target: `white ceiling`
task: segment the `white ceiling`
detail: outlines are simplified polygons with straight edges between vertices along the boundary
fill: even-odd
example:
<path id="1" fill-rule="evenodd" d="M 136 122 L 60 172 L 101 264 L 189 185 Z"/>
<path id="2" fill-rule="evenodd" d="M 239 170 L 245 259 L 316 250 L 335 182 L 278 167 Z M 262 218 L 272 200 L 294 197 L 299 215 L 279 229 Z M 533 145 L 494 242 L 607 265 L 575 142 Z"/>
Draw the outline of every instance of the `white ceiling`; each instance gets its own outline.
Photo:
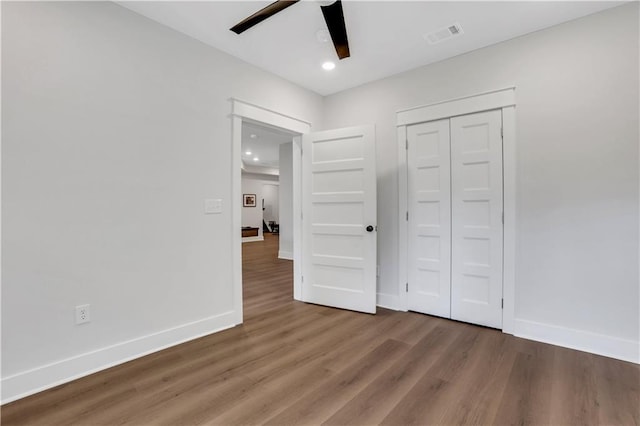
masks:
<path id="1" fill-rule="evenodd" d="M 243 122 L 242 127 L 242 140 L 241 144 L 242 150 L 242 159 L 245 165 L 250 166 L 268 167 L 276 169 L 279 168 L 279 150 L 280 144 L 292 141 L 292 136 L 284 132 L 247 122 Z M 245 154 L 250 151 L 252 154 Z M 258 157 L 258 161 L 253 160 Z"/>
<path id="2" fill-rule="evenodd" d="M 619 1 L 529 1 L 525 2 L 503 1 L 342 1 L 351 53 L 350 57 L 338 62 L 332 42 L 322 43 L 316 40 L 316 31 L 326 28 L 319 5 L 316 1 L 301 1 L 238 36 L 228 29 L 272 1 L 131 1 L 118 2 L 125 7 L 320 94 L 326 95 L 503 41 L 624 3 Z M 465 34 L 434 45 L 428 44 L 423 35 L 458 22 L 462 27 Z M 329 72 L 323 70 L 320 65 L 327 60 L 337 62 L 336 68 Z"/>

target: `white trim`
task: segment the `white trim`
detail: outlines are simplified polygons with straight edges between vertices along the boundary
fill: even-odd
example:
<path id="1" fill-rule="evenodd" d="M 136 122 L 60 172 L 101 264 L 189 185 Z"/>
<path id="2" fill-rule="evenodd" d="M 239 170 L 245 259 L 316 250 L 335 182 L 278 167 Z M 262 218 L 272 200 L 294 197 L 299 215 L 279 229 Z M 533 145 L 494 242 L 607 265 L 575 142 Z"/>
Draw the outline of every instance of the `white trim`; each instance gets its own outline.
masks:
<path id="1" fill-rule="evenodd" d="M 59 385 L 129 361 L 182 343 L 215 333 L 234 326 L 235 311 L 221 314 L 130 340 L 72 357 L 6 377 L 1 380 L 2 396 L 2 404 L 10 402 Z"/>
<path id="2" fill-rule="evenodd" d="M 292 117 L 251 103 L 232 98 L 232 115 L 240 117 L 247 120 L 279 128 L 293 133 L 300 134 L 309 133 L 311 128 L 311 123 L 307 121 Z"/>
<path id="3" fill-rule="evenodd" d="M 503 235 L 503 297 L 504 301 L 503 312 L 503 333 L 514 334 L 515 306 L 516 260 L 518 251 L 516 214 L 517 204 L 516 168 L 517 160 L 515 106 L 509 106 L 502 109 L 503 143 L 503 210 L 504 214 Z"/>
<path id="4" fill-rule="evenodd" d="M 594 333 L 526 320 L 516 318 L 514 335 L 523 338 L 596 354 L 626 361 L 638 364 L 640 363 L 640 342 Z"/>
<path id="5" fill-rule="evenodd" d="M 406 151 L 404 152 L 407 125 L 420 123 L 494 109 L 501 109 L 503 114 L 502 120 L 504 132 L 503 143 L 503 206 L 505 221 L 503 232 L 504 243 L 503 274 L 503 295 L 504 301 L 502 332 L 513 334 L 514 328 L 515 296 L 515 259 L 517 247 L 516 198 L 516 170 L 515 93 L 515 86 L 503 89 L 408 109 L 397 112 L 399 201 L 398 208 L 398 217 L 400 221 L 398 254 L 399 264 L 399 294 L 404 296 L 403 311 L 408 307 L 404 287 L 407 280 L 408 233 L 405 217 L 408 207 Z"/>
<path id="6" fill-rule="evenodd" d="M 293 254 L 293 252 L 279 250 L 278 253 L 278 257 L 279 259 L 288 260 L 292 260 L 294 259 Z"/>
<path id="7" fill-rule="evenodd" d="M 403 307 L 403 302 L 401 296 L 381 293 L 377 293 L 376 298 L 377 300 L 376 305 L 379 307 L 397 311 L 407 311 Z"/>
<path id="8" fill-rule="evenodd" d="M 515 86 L 503 89 L 479 94 L 440 102 L 423 106 L 402 110 L 397 112 L 397 126 L 402 126 L 435 120 L 484 111 L 493 110 L 515 105 Z"/>
<path id="9" fill-rule="evenodd" d="M 295 300 L 302 301 L 302 279 L 303 271 L 302 267 L 303 263 L 302 250 L 302 203 L 303 199 L 302 188 L 302 136 L 297 136 L 293 138 L 292 171 L 293 181 L 292 185 L 293 197 L 293 252 L 294 288 L 293 296 Z"/>
<path id="10" fill-rule="evenodd" d="M 242 180 L 241 171 L 242 167 L 241 144 L 242 118 L 238 116 L 232 116 L 231 176 L 231 196 L 232 232 L 231 242 L 232 264 L 233 304 L 236 315 L 234 322 L 238 324 L 243 322 L 242 277 L 242 237 L 241 233 L 242 221 Z"/>
<path id="11" fill-rule="evenodd" d="M 2 144 L 2 138 L 0 135 L 0 241 L 4 241 L 2 238 L 2 212 L 4 211 L 2 207 L 2 199 L 3 201 L 2 192 L 2 175 L 3 177 L 2 168 L 2 151 L 3 153 Z M 0 271 L 0 306 L 2 306 L 2 277 L 3 273 L 2 275 Z M 0 129 L 2 126 L 2 106 L 0 101 Z M 2 358 L 2 350 L 0 350 L 0 373 L 2 369 L 1 366 L 3 365 Z M 0 244 L 0 265 L 2 264 L 1 260 L 3 259 L 2 254 L 2 244 Z M 0 7 L 0 22 L 2 22 L 2 7 Z M 2 88 L 0 83 L 0 99 L 2 99 Z M 0 59 L 2 56 L 2 48 L 0 42 Z M 1 77 L 2 73 L 2 68 L 0 65 L 0 81 L 2 81 Z M 0 397 L 1 399 L 2 386 L 0 381 Z M 0 319 L 0 323 L 2 322 Z M 2 329 L 1 325 L 0 329 Z M 1 271 L 1 265 L 0 268 Z"/>
<path id="12" fill-rule="evenodd" d="M 408 205 L 408 177 L 407 158 L 406 139 L 407 137 L 406 126 L 397 127 L 398 149 L 398 223 L 399 224 L 398 231 L 399 244 L 398 261 L 399 280 L 398 283 L 398 304 L 399 310 L 408 311 L 408 297 L 406 287 L 408 280 L 408 264 L 407 260 L 408 248 L 408 223 L 407 219 Z"/>
<path id="13" fill-rule="evenodd" d="M 262 236 L 253 236 L 251 237 L 242 237 L 242 243 L 255 242 L 264 241 L 264 237 Z"/>
<path id="14" fill-rule="evenodd" d="M 293 241 L 294 279 L 293 287 L 295 300 L 301 300 L 302 261 L 301 240 L 301 206 L 302 198 L 300 182 L 301 174 L 301 139 L 299 135 L 311 132 L 311 123 L 251 103 L 231 98 L 232 140 L 232 155 L 231 164 L 238 167 L 232 167 L 232 199 L 237 201 L 232 203 L 232 225 L 234 230 L 241 230 L 242 193 L 241 186 L 241 143 L 242 121 L 248 121 L 280 129 L 297 136 L 293 136 Z M 234 308 L 238 315 L 237 323 L 242 323 L 243 319 L 242 306 L 242 264 L 241 233 L 232 232 L 233 293 L 234 301 Z"/>

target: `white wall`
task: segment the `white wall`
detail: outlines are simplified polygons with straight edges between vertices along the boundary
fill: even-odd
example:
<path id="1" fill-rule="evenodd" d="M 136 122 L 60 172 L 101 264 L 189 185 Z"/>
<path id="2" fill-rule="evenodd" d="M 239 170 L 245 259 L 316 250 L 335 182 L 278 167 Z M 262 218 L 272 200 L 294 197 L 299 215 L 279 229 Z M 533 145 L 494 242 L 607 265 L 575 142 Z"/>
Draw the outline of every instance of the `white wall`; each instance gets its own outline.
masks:
<path id="1" fill-rule="evenodd" d="M 278 257 L 286 259 L 293 259 L 293 143 L 280 144 L 279 164 L 280 170 L 279 182 L 280 184 L 279 199 L 280 203 L 279 212 L 280 227 L 279 234 L 279 252 Z"/>
<path id="2" fill-rule="evenodd" d="M 268 184 L 264 184 L 262 192 L 263 192 L 264 205 L 263 216 L 264 220 L 267 224 L 271 221 L 278 223 L 279 217 L 279 189 L 277 184 L 270 183 Z"/>
<path id="3" fill-rule="evenodd" d="M 231 229 L 231 196 L 231 152 L 230 97 L 237 97 L 320 125 L 323 98 L 109 2 L 18 2 L 2 4 L 2 194 L 3 200 L 2 285 L 2 397 L 3 401 L 102 367 L 232 325 L 231 236 L 240 230 Z M 74 306 L 91 303 L 92 322 L 79 326 L 74 325 Z M 222 198 L 223 214 L 203 215 L 204 198 Z"/>
<path id="4" fill-rule="evenodd" d="M 380 281 L 379 290 L 386 301 L 398 296 L 397 148 L 394 112 L 402 109 L 516 85 L 518 250 L 516 257 L 517 280 L 515 312 L 521 334 L 591 351 L 600 344 L 618 345 L 637 359 L 639 332 L 638 221 L 639 216 L 638 133 L 638 6 L 636 2 L 337 94 L 325 98 L 325 127 L 332 128 L 368 123 L 376 123 L 379 200 L 385 200 L 378 205 Z"/>
<path id="5" fill-rule="evenodd" d="M 260 175 L 247 173 L 243 173 L 241 185 L 243 194 L 256 194 L 256 207 L 242 207 L 242 227 L 255 227 L 259 228 L 258 239 L 263 239 L 262 221 L 264 216 L 262 208 L 262 200 L 265 196 L 265 185 L 272 184 L 278 184 L 278 176 Z"/>

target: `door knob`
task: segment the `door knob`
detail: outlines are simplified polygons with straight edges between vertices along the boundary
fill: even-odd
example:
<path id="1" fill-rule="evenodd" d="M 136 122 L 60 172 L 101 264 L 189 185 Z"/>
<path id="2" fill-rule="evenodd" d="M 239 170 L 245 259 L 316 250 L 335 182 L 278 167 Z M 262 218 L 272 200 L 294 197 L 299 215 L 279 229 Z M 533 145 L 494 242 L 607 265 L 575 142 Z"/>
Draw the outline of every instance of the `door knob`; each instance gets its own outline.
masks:
<path id="1" fill-rule="evenodd" d="M 369 232 L 373 232 L 374 228 L 374 227 L 370 225 L 366 227 L 366 231 Z"/>

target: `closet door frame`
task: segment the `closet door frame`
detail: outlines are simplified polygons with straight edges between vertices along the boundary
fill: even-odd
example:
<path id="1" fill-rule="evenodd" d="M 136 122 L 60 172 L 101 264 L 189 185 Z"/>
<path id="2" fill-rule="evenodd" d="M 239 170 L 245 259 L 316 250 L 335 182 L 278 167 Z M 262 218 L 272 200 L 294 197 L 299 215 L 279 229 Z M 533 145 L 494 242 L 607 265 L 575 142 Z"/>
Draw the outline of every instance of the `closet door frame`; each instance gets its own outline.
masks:
<path id="1" fill-rule="evenodd" d="M 516 152 L 515 109 L 516 105 L 515 86 L 502 89 L 398 111 L 396 115 L 398 144 L 398 190 L 399 194 L 398 217 L 399 224 L 398 275 L 398 310 L 408 311 L 407 285 L 408 281 L 408 244 L 409 240 L 407 215 L 409 211 L 408 198 L 407 135 L 407 126 L 421 123 L 492 110 L 501 110 L 503 131 L 503 207 L 504 213 L 503 236 L 503 312 L 502 331 L 514 335 L 515 271 L 515 259 L 517 246 L 516 231 Z"/>

